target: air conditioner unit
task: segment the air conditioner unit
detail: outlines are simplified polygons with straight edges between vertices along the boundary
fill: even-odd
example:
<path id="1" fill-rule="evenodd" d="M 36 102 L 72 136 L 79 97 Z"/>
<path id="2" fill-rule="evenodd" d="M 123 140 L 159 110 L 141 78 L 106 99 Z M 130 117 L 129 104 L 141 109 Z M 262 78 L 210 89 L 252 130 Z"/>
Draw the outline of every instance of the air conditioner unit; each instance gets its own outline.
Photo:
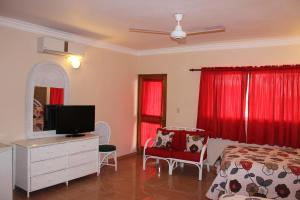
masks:
<path id="1" fill-rule="evenodd" d="M 42 38 L 38 38 L 38 52 L 43 53 L 53 54 L 58 55 L 78 55 L 82 56 L 84 54 L 86 46 L 76 43 L 62 40 L 56 38 L 46 37 L 40 37 Z"/>

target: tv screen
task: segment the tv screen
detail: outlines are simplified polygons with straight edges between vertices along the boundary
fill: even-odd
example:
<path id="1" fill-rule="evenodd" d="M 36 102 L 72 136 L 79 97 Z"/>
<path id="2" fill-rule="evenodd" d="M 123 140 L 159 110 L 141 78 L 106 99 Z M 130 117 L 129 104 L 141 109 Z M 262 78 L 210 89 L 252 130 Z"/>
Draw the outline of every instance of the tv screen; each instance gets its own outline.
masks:
<path id="1" fill-rule="evenodd" d="M 77 134 L 81 133 L 94 131 L 95 121 L 95 106 L 90 106 L 68 105 L 66 106 L 61 106 L 57 111 L 56 132 L 58 134 Z"/>
<path id="2" fill-rule="evenodd" d="M 44 126 L 43 130 L 56 130 L 57 115 L 57 111 L 60 106 L 61 108 L 61 105 L 45 105 L 44 108 Z"/>

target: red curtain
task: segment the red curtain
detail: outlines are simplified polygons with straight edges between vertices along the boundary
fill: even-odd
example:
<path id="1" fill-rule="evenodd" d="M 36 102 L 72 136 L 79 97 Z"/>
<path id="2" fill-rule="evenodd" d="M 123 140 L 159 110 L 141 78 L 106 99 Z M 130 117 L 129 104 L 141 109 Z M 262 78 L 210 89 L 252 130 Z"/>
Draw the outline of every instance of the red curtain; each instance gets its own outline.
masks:
<path id="1" fill-rule="evenodd" d="M 248 121 L 247 142 L 250 143 L 276 145 L 283 146 L 300 147 L 300 64 L 299 66 L 289 67 L 288 66 L 277 68 L 272 67 L 257 68 L 250 71 L 249 99 L 248 109 L 249 111 L 248 116 Z"/>
<path id="2" fill-rule="evenodd" d="M 163 82 L 161 81 L 151 81 L 147 80 L 142 82 L 142 107 L 141 112 L 142 110 L 142 115 L 159 116 L 161 116 L 162 112 L 162 98 Z"/>
<path id="3" fill-rule="evenodd" d="M 144 145 L 147 139 L 150 138 L 155 138 L 156 136 L 156 130 L 162 126 L 160 124 L 144 122 L 141 122 L 141 128 L 140 132 L 141 136 L 140 141 L 141 139 L 141 146 L 144 147 Z"/>
<path id="4" fill-rule="evenodd" d="M 201 73 L 200 90 L 199 95 L 198 112 L 197 127 L 200 128 L 211 131 L 210 137 L 220 138 L 233 140 L 243 142 L 245 142 L 246 137 L 245 130 L 245 108 L 246 100 L 247 78 L 248 72 L 247 68 L 202 68 Z"/>
<path id="5" fill-rule="evenodd" d="M 53 104 L 58 105 L 63 105 L 64 103 L 64 89 L 62 88 L 50 88 L 50 104 L 53 105 Z"/>
<path id="6" fill-rule="evenodd" d="M 163 88 L 163 81 L 161 80 L 143 80 L 142 82 L 141 95 L 141 119 L 142 121 L 140 127 L 140 144 L 142 148 L 148 138 L 152 137 L 152 138 L 156 136 L 156 129 L 161 127 L 162 108 Z"/>

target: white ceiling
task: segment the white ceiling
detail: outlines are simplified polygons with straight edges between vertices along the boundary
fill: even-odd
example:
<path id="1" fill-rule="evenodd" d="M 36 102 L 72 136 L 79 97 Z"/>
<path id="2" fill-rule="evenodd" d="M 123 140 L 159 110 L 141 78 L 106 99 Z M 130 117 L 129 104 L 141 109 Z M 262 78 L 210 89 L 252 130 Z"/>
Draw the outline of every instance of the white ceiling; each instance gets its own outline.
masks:
<path id="1" fill-rule="evenodd" d="M 107 42 L 139 50 L 172 47 L 188 45 L 193 45 L 214 42 L 220 42 L 247 39 L 256 39 L 300 36 L 300 0 L 0 0 L 0 15 L 21 20 L 67 32 L 74 33 L 83 36 L 92 38 L 100 41 Z M 189 36 L 184 44 L 179 44 L 170 39 L 168 36 L 133 33 L 128 32 L 128 27 L 151 29 L 165 31 L 171 31 L 175 25 L 173 14 L 179 12 L 185 15 L 182 23 L 184 30 L 189 32 L 198 30 L 204 27 L 216 25 L 223 25 L 227 28 L 225 33 L 216 33 L 207 35 Z"/>

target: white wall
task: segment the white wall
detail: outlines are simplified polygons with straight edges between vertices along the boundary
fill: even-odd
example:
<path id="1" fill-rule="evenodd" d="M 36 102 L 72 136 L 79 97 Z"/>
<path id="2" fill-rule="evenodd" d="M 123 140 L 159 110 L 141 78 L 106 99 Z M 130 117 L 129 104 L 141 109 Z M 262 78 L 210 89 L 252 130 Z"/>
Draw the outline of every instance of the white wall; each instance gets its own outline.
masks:
<path id="1" fill-rule="evenodd" d="M 111 143 L 117 144 L 119 155 L 127 154 L 135 151 L 135 126 L 134 97 L 136 77 L 132 67 L 136 59 L 134 56 L 114 52 L 97 48 L 88 48 L 85 54 L 81 69 L 76 70 L 71 68 L 64 57 L 46 54 L 37 53 L 36 47 L 38 35 L 4 27 L 0 27 L 0 89 L 1 93 L 0 108 L 0 141 L 6 143 L 25 138 L 25 94 L 27 77 L 32 66 L 43 61 L 51 61 L 62 65 L 67 72 L 70 80 L 70 104 L 96 104 L 96 121 L 101 120 L 106 121 L 111 125 L 112 131 Z"/>

